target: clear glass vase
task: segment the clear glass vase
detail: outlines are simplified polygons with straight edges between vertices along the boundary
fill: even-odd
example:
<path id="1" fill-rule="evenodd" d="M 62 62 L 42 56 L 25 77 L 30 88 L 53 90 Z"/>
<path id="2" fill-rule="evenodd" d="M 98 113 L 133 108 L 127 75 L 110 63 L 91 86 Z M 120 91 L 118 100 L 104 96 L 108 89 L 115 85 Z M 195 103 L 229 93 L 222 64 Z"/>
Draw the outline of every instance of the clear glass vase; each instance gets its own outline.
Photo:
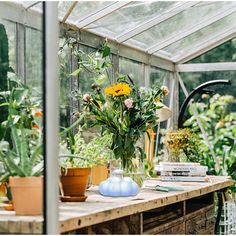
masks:
<path id="1" fill-rule="evenodd" d="M 132 158 L 130 161 L 126 162 L 126 165 L 123 164 L 121 159 L 111 160 L 109 166 L 110 177 L 111 176 L 115 176 L 119 175 L 119 170 L 122 170 L 122 173 L 123 177 L 129 177 L 138 184 L 139 187 L 142 187 L 144 179 L 145 179 L 144 169 L 144 165 L 140 158 Z"/>

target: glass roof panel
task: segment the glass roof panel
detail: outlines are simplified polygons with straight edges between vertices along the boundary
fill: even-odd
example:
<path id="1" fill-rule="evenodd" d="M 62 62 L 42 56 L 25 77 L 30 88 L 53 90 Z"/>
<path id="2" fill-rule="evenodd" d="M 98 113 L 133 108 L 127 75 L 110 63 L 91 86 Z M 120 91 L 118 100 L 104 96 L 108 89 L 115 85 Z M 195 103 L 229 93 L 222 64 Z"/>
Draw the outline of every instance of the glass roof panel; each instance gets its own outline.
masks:
<path id="1" fill-rule="evenodd" d="M 75 23 L 79 20 L 83 18 L 93 12 L 96 11 L 100 10 L 107 6 L 115 2 L 109 1 L 78 1 L 75 7 L 71 13 L 68 19 L 70 22 L 74 22 Z M 66 13 L 69 9 L 73 2 L 74 1 L 59 1 L 59 16 L 63 18 Z"/>
<path id="2" fill-rule="evenodd" d="M 234 13 L 214 23 L 209 26 L 204 28 L 201 30 L 196 32 L 181 40 L 180 40 L 173 44 L 163 49 L 164 50 L 173 55 L 176 57 L 177 56 L 185 55 L 186 51 L 187 50 L 191 50 L 192 47 L 193 49 L 195 44 L 196 45 L 200 44 L 206 40 L 210 37 L 214 38 L 214 35 L 218 35 L 222 32 L 224 32 L 228 29 L 230 29 L 234 27 L 236 27 L 236 13 Z"/>
<path id="3" fill-rule="evenodd" d="M 137 26 L 150 19 L 157 16 L 174 6 L 180 4 L 179 2 L 171 2 L 167 1 L 167 2 L 162 1 L 162 2 L 157 1 L 139 2 L 134 1 L 127 5 L 107 16 L 102 18 L 94 23 L 85 28 L 90 29 L 94 31 L 106 34 L 110 36 L 115 37 L 124 32 L 136 27 Z"/>
<path id="4" fill-rule="evenodd" d="M 219 2 L 202 2 L 192 7 L 161 23 L 138 35 L 133 38 L 135 41 L 131 42 L 133 43 L 137 42 L 136 45 L 141 44 L 143 49 L 147 49 L 154 45 L 159 41 L 165 40 L 173 36 L 182 32 L 187 29 L 190 29 L 191 27 L 199 22 L 199 18 L 202 21 L 230 7 L 230 5 L 235 5 L 235 2 L 228 2 L 226 3 L 221 1 Z M 130 40 L 126 41 L 129 42 Z"/>

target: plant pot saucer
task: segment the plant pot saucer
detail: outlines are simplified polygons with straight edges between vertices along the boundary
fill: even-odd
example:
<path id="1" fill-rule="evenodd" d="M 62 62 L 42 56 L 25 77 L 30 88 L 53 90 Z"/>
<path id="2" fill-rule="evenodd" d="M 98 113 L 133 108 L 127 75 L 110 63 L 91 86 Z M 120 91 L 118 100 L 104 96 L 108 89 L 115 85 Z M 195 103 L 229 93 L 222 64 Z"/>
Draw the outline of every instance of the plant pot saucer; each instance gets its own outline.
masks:
<path id="1" fill-rule="evenodd" d="M 14 211 L 14 207 L 12 203 L 10 202 L 2 202 L 4 203 L 0 204 L 0 208 L 1 207 L 5 210 L 10 211 Z"/>
<path id="2" fill-rule="evenodd" d="M 87 198 L 87 196 L 61 196 L 60 198 L 62 202 L 84 202 Z"/>

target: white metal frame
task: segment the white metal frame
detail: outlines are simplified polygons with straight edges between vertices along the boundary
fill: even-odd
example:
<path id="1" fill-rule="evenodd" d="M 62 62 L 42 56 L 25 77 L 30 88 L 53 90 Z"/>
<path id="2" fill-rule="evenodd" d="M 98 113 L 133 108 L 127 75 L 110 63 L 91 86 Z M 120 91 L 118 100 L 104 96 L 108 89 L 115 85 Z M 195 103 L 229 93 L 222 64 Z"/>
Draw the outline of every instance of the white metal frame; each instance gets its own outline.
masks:
<path id="1" fill-rule="evenodd" d="M 173 35 L 168 38 L 161 41 L 147 49 L 147 52 L 151 54 L 152 54 L 158 51 L 159 50 L 164 48 L 194 33 L 218 21 L 232 14 L 236 11 L 236 6 L 232 7 L 231 5 L 228 9 L 220 12 L 204 19 L 199 22 L 198 23 L 187 28 L 183 31 L 174 35 Z"/>
<path id="2" fill-rule="evenodd" d="M 79 19 L 76 23 L 77 27 L 81 29 L 98 20 L 108 15 L 117 10 L 130 3 L 132 1 L 119 1 L 107 6 L 101 10 L 97 11 L 94 12 L 90 14 L 84 18 L 83 19 Z"/>
<path id="3" fill-rule="evenodd" d="M 78 3 L 76 0 L 74 3 L 73 1 L 65 15 L 64 16 L 62 20 L 62 23 L 65 23 L 68 18 L 72 12 L 74 8 L 75 8 Z"/>
<path id="4" fill-rule="evenodd" d="M 10 2 L 0 2 L 1 7 L 0 8 L 0 15 L 2 19 L 13 21 L 20 24 L 32 27 L 32 28 L 41 29 L 42 23 L 42 18 L 41 13 L 38 12 L 30 9 L 26 10 L 22 5 Z"/>
<path id="5" fill-rule="evenodd" d="M 209 38 L 203 42 L 201 42 L 198 44 L 194 45 L 190 45 L 190 46 L 185 48 L 183 52 L 182 52 L 180 56 L 172 57 L 172 60 L 177 63 L 179 64 L 184 63 L 191 60 L 192 59 L 207 52 L 216 47 L 236 37 L 236 27 L 231 27 L 231 28 L 219 33 L 220 34 L 213 35 Z"/>
<path id="6" fill-rule="evenodd" d="M 195 72 L 220 71 L 231 71 L 236 70 L 236 62 L 221 62 L 217 63 L 202 63 L 184 64 L 179 64 L 175 66 L 175 71 L 180 72 Z"/>
<path id="7" fill-rule="evenodd" d="M 98 35 L 92 32 L 88 31 L 81 31 L 80 34 L 80 43 L 88 46 L 95 47 L 103 42 L 105 37 L 108 39 L 109 45 L 111 49 L 111 52 L 120 56 L 146 64 L 149 64 L 156 67 L 169 71 L 174 71 L 174 63 L 169 60 L 162 58 L 158 55 L 159 56 L 153 55 L 149 55 L 140 49 L 132 47 L 131 45 L 123 44 L 119 44 L 112 39 L 108 38 L 105 36 Z"/>
<path id="8" fill-rule="evenodd" d="M 179 4 L 171 8 L 166 12 L 151 19 L 143 23 L 132 29 L 130 29 L 127 33 L 127 31 L 122 34 L 117 36 L 116 39 L 117 42 L 121 43 L 153 27 L 161 23 L 162 22 L 167 20 L 175 16 L 181 12 L 199 3 L 199 2 L 182 2 Z"/>
<path id="9" fill-rule="evenodd" d="M 59 135 L 58 137 L 59 129 L 59 78 L 58 80 L 59 72 L 58 52 L 59 46 L 59 32 L 58 9 L 58 2 L 45 2 L 45 31 L 44 31 L 46 35 L 45 40 L 45 60 L 46 69 L 45 73 L 46 87 L 46 92 L 45 96 L 46 100 L 46 112 L 45 117 L 46 121 L 46 125 L 45 129 L 46 133 L 46 154 L 46 177 L 45 175 L 46 181 L 46 211 L 47 216 L 46 227 L 46 234 L 59 234 L 59 190 L 58 186 L 59 180 L 59 165 L 58 161 L 59 153 Z"/>

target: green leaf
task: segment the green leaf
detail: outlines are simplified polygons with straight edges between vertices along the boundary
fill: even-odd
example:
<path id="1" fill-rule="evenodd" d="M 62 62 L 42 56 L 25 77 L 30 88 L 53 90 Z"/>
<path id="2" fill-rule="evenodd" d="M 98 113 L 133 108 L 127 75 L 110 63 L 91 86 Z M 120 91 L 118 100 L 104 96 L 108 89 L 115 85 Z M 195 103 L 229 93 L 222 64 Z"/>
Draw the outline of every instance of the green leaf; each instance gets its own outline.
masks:
<path id="1" fill-rule="evenodd" d="M 4 173 L 0 178 L 0 182 L 3 183 L 7 182 L 10 176 L 10 173 L 8 172 L 6 173 Z"/>
<path id="2" fill-rule="evenodd" d="M 13 92 L 13 98 L 16 103 L 18 106 L 22 104 L 22 103 L 26 98 L 29 92 L 29 90 L 24 88 L 15 88 Z"/>
<path id="3" fill-rule="evenodd" d="M 103 74 L 98 77 L 100 78 L 95 79 L 95 81 L 98 85 L 102 85 L 105 81 L 106 80 L 106 76 L 107 75 Z"/>
<path id="4" fill-rule="evenodd" d="M 79 74 L 81 70 L 82 69 L 77 69 L 74 71 L 69 75 L 74 76 L 80 75 Z"/>
<path id="5" fill-rule="evenodd" d="M 102 52 L 102 56 L 103 58 L 109 56 L 111 51 L 110 49 L 111 48 L 106 45 L 104 45 L 103 48 Z"/>
<path id="6" fill-rule="evenodd" d="M 31 156 L 31 162 L 33 166 L 39 159 L 42 152 L 42 145 L 40 145 L 36 147 L 33 152 Z"/>

